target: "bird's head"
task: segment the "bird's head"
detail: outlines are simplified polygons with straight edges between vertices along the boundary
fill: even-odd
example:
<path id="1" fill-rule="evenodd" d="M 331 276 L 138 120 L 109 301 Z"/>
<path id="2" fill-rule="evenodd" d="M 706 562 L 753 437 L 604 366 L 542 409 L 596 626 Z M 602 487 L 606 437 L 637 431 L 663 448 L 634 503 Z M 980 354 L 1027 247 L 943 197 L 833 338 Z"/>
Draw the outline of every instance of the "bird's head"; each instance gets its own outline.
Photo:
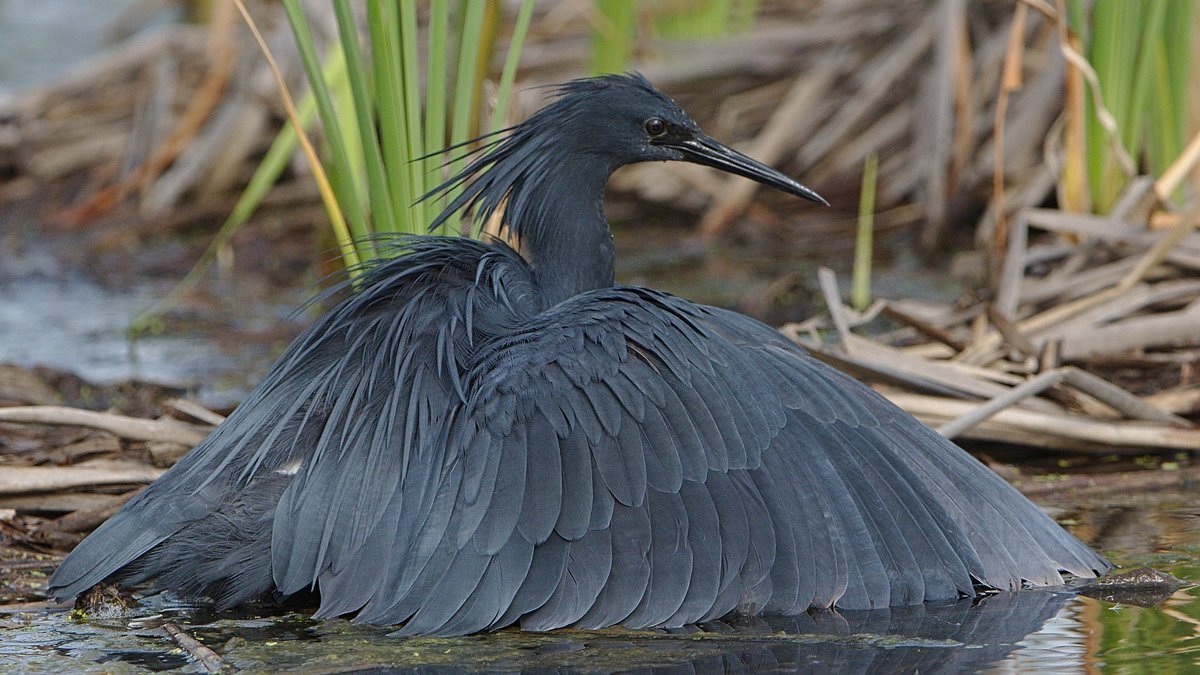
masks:
<path id="1" fill-rule="evenodd" d="M 615 167 L 646 161 L 684 161 L 713 167 L 815 202 L 828 204 L 820 195 L 786 175 L 711 138 L 671 99 L 655 88 L 639 73 L 611 75 L 573 81 L 559 87 L 560 98 L 531 118 L 530 122 L 542 127 L 556 125 L 563 129 L 573 150 L 603 158 Z M 535 120 L 544 114 L 546 119 Z"/>
<path id="2" fill-rule="evenodd" d="M 534 203 L 526 203 L 530 186 L 553 176 L 565 181 L 565 189 L 571 189 L 570 180 L 600 174 L 605 181 L 614 169 L 628 164 L 650 161 L 684 161 L 713 167 L 821 204 L 828 204 L 819 194 L 779 171 L 726 146 L 706 135 L 674 101 L 653 87 L 643 76 L 635 73 L 580 79 L 556 87 L 557 99 L 508 131 L 508 135 L 486 143 L 470 154 L 481 153 L 458 174 L 429 194 L 426 198 L 452 193 L 460 186 L 466 186 L 432 225 L 436 228 L 453 213 L 462 209 L 473 210 L 477 219 L 485 220 L 509 198 L 504 223 L 528 221 L 526 208 L 536 208 Z"/>

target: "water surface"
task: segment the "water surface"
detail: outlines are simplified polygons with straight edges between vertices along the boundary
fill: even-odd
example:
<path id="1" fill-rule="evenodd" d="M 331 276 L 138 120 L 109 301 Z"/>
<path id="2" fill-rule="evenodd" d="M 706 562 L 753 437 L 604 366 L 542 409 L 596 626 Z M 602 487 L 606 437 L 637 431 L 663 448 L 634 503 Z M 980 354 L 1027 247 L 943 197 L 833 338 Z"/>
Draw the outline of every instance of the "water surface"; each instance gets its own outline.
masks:
<path id="1" fill-rule="evenodd" d="M 223 656 L 228 667 L 254 671 L 336 672 L 512 672 L 526 670 L 688 672 L 1057 672 L 1195 672 L 1200 666 L 1200 591 L 1185 587 L 1158 605 L 1147 607 L 1081 596 L 1070 592 L 1037 590 L 997 594 L 980 599 L 870 612 L 813 612 L 794 618 L 749 619 L 672 631 L 560 631 L 533 635 L 514 630 L 457 638 L 395 638 L 385 629 L 354 625 L 344 620 L 313 621 L 301 612 L 271 616 L 217 616 L 158 595 L 143 601 L 138 613 L 166 615 Z M 103 672 L 200 671 L 158 628 L 131 628 L 128 620 L 73 621 L 64 613 L 15 615 L 0 622 L 0 672 Z M 1152 496 L 1122 495 L 1101 498 L 1080 509 L 1064 506 L 1070 499 L 1061 495 L 1049 508 L 1074 532 L 1126 567 L 1149 565 L 1187 580 L 1200 580 L 1200 498 L 1188 492 L 1168 492 Z"/>

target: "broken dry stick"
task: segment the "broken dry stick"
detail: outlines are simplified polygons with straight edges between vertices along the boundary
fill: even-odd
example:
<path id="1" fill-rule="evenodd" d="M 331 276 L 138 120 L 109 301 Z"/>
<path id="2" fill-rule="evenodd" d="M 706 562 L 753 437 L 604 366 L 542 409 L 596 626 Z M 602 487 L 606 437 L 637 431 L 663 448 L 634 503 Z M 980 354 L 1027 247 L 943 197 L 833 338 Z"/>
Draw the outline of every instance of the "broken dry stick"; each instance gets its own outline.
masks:
<path id="1" fill-rule="evenodd" d="M 1157 408 L 1134 395 L 1096 376 L 1072 367 L 1065 367 L 1045 372 L 943 425 L 936 430 L 948 438 L 954 438 L 1001 411 L 1043 391 L 1059 383 L 1064 383 L 1092 396 L 1128 417 L 1159 422 L 1182 428 L 1188 428 L 1193 426 L 1188 420 Z"/>
<path id="2" fill-rule="evenodd" d="M 208 672 L 212 673 L 219 672 L 224 666 L 222 657 L 210 648 L 202 644 L 185 632 L 176 624 L 168 622 L 162 625 L 164 632 L 182 649 L 186 651 Z"/>
<path id="3" fill-rule="evenodd" d="M 120 437 L 134 440 L 171 442 L 194 446 L 204 439 L 207 433 L 185 424 L 165 421 L 151 420 L 60 406 L 22 406 L 18 407 L 0 408 L 0 422 L 88 427 L 111 432 Z"/>

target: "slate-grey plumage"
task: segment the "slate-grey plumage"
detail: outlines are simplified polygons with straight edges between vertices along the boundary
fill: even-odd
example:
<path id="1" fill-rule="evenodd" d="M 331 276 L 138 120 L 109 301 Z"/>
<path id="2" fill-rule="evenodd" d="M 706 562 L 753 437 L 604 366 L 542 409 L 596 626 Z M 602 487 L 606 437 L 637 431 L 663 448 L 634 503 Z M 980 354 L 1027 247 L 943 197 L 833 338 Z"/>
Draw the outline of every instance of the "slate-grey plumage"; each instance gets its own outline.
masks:
<path id="1" fill-rule="evenodd" d="M 562 86 L 559 98 L 484 150 L 437 193 L 465 185 L 437 222 L 466 209 L 482 220 L 497 211 L 522 244 L 519 253 L 502 242 L 431 236 L 399 237 L 390 244 L 404 254 L 378 262 L 361 276 L 353 293 L 298 337 L 254 392 L 212 435 L 78 546 L 49 582 L 55 596 L 71 596 L 105 579 L 177 589 L 232 605 L 268 592 L 320 591 L 320 617 L 347 614 L 373 624 L 402 624 L 406 634 L 462 634 L 518 623 L 525 628 L 675 626 L 717 618 L 734 611 L 792 614 L 814 607 L 872 608 L 973 595 L 981 587 L 1005 589 L 1061 583 L 1061 572 L 1093 577 L 1110 566 L 979 462 L 860 383 L 820 363 L 767 326 L 744 316 L 643 288 L 614 285 L 614 248 L 601 203 L 607 178 L 618 167 L 639 161 L 678 160 L 710 165 L 815 201 L 823 199 L 797 182 L 706 137 L 677 105 L 636 74 L 579 80 Z"/>

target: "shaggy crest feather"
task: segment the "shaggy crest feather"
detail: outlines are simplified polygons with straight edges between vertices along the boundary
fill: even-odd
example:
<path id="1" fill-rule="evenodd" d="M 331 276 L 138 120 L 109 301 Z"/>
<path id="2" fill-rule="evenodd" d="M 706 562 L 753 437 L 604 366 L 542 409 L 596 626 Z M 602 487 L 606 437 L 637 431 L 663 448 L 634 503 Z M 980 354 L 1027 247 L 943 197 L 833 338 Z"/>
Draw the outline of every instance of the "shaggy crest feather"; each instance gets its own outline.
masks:
<path id="1" fill-rule="evenodd" d="M 657 90 L 638 72 L 578 79 L 549 87 L 557 99 L 517 125 L 463 143 L 446 150 L 481 143 L 466 156 L 478 155 L 462 170 L 422 197 L 420 201 L 437 199 L 464 185 L 465 189 L 431 222 L 429 230 L 434 231 L 459 212 L 470 213 L 476 225 L 482 225 L 504 204 L 501 227 L 523 237 L 523 225 L 541 221 L 534 191 L 525 188 L 540 182 L 546 171 L 562 169 L 558 162 L 574 144 L 572 122 L 581 117 L 602 114 L 593 104 L 597 94 L 623 89 L 654 97 L 677 111 L 676 104 Z M 502 138 L 490 138 L 505 133 Z"/>

